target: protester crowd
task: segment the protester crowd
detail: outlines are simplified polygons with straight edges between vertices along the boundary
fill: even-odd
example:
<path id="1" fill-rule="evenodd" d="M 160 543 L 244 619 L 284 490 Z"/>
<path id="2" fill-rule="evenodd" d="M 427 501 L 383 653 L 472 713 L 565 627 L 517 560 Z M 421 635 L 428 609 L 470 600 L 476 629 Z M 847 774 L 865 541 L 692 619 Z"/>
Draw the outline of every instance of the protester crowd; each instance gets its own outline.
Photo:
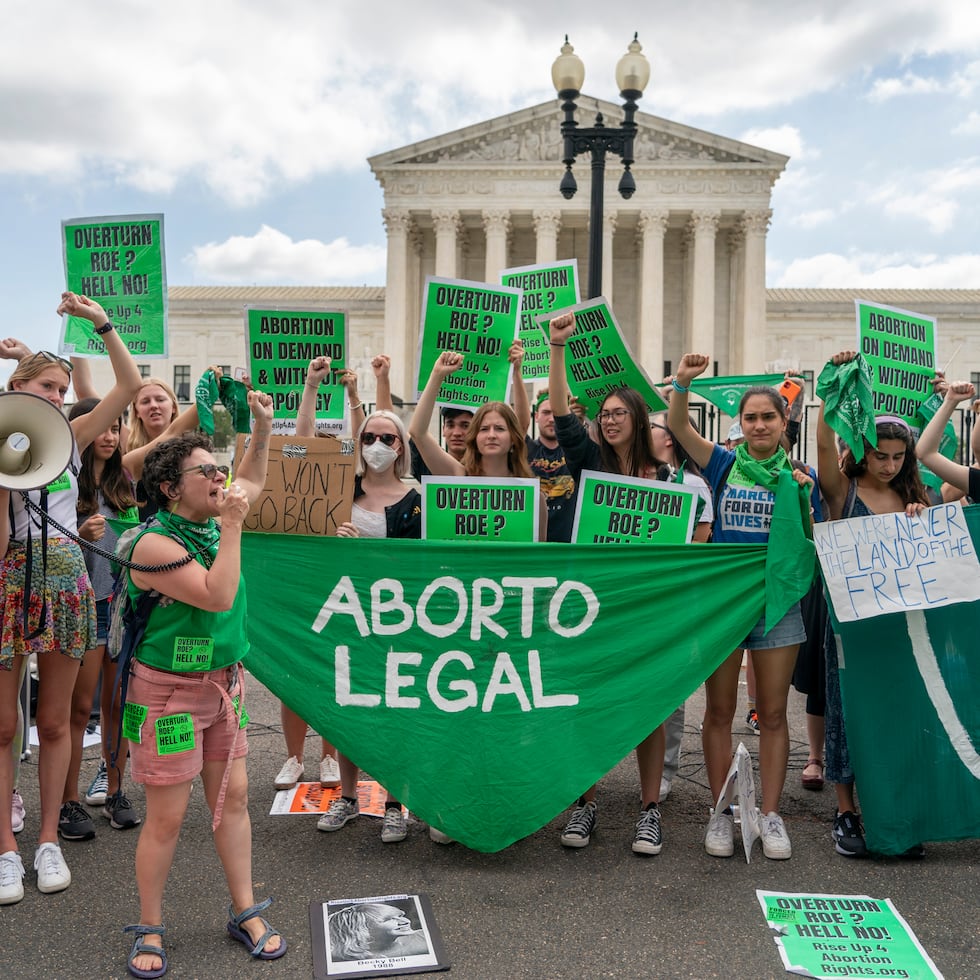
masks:
<path id="1" fill-rule="evenodd" d="M 258 958 L 275 960 L 286 952 L 286 941 L 265 920 L 252 892 L 243 657 L 248 653 L 240 548 L 244 519 L 265 485 L 272 408 L 269 395 L 248 391 L 253 433 L 232 477 L 198 427 L 196 407 L 180 413 L 172 388 L 159 379 L 144 379 L 99 303 L 66 292 L 58 311 L 87 319 L 106 346 L 116 383 L 103 397 L 93 390 L 85 362 L 31 350 L 14 338 L 0 341 L 0 356 L 17 361 L 8 389 L 38 396 L 61 410 L 71 384 L 77 400 L 69 416 L 76 447 L 66 472 L 41 492 L 0 491 L 0 545 L 5 553 L 0 680 L 0 798 L 12 801 L 0 809 L 0 905 L 22 900 L 26 873 L 17 841 L 26 817 L 18 785 L 23 725 L 18 700 L 31 654 L 37 656 L 40 811 L 34 866 L 41 893 L 64 891 L 72 880 L 60 841 L 90 841 L 98 831 L 87 805 L 99 807 L 113 830 L 141 828 L 135 870 L 141 907 L 127 968 L 134 977 L 157 978 L 167 970 L 163 896 L 193 781 L 201 775 L 230 896 L 228 932 Z M 519 340 L 507 352 L 513 371 L 513 405 L 492 400 L 475 410 L 441 408 L 441 442 L 430 432 L 440 387 L 464 362 L 458 351 L 441 353 L 407 428 L 391 399 L 388 356 L 373 357 L 377 410 L 365 415 L 354 371 L 343 371 L 355 446 L 356 479 L 351 519 L 337 530 L 346 537 L 420 538 L 423 501 L 416 482 L 426 473 L 452 478 L 537 478 L 542 499 L 539 541 L 570 542 L 582 470 L 642 480 L 683 482 L 700 500 L 692 540 L 702 548 L 717 543 L 753 543 L 790 551 L 811 535 L 812 522 L 887 513 L 915 514 L 940 499 L 978 498 L 980 469 L 951 462 L 939 453 L 939 438 L 956 405 L 977 397 L 971 383 L 933 380 L 943 402 L 916 444 L 909 423 L 895 415 L 875 419 L 876 446 L 865 441 L 862 454 L 841 443 L 821 408 L 817 428 L 817 470 L 793 458 L 803 397 L 791 406 L 775 387 L 748 387 L 724 445 L 705 438 L 688 406 L 690 386 L 711 364 L 708 353 L 687 352 L 660 390 L 668 410 L 651 411 L 639 391 L 622 387 L 607 394 L 591 420 L 568 391 L 565 349 L 577 326 L 569 313 L 549 323 L 550 371 L 546 387 L 529 399 Z M 840 694 L 837 653 L 820 584 L 801 576 L 789 607 L 774 626 L 760 619 L 707 679 L 701 735 L 710 793 L 704 843 L 708 856 L 727 858 L 735 852 L 735 817 L 730 807 L 714 812 L 733 757 L 732 735 L 746 657 L 753 682 L 747 724 L 759 737 L 761 812 L 758 830 L 766 858 L 791 858 L 791 836 L 779 812 L 789 758 L 788 696 L 793 684 L 807 695 L 808 758 L 801 785 L 815 791 L 833 782 L 838 806 L 829 835 L 838 854 L 853 858 L 867 855 Z M 677 771 L 684 704 L 636 746 L 640 803 L 631 849 L 643 857 L 659 854 L 667 837 L 660 809 Z M 317 823 L 320 831 L 337 831 L 359 816 L 357 761 L 338 753 L 323 731 L 319 759 L 320 784 L 341 791 Z M 123 684 L 117 683 L 108 642 L 113 587 L 120 581 L 131 606 L 147 596 L 155 603 Z M 307 722 L 282 705 L 286 758 L 274 788 L 289 789 L 303 778 Z M 567 848 L 586 848 L 600 816 L 595 785 L 572 805 L 559 840 Z M 82 740 L 101 676 L 102 761 L 86 792 L 79 792 Z M 315 436 L 316 394 L 332 370 L 327 357 L 310 361 L 296 420 L 297 436 Z M 405 839 L 409 827 L 401 802 L 388 796 L 380 839 L 390 845 Z M 128 756 L 132 779 L 144 785 L 146 813 L 139 814 L 124 790 Z M 928 491 L 919 476 L 916 454 L 945 484 L 940 494 Z M 763 519 L 750 528 L 735 519 L 748 500 Z M 853 363 L 856 353 L 842 350 L 828 364 L 831 371 Z M 114 580 L 113 552 L 136 563 Z M 452 843 L 441 827 L 428 833 L 437 843 Z M 180 637 L 204 638 L 182 648 Z"/>

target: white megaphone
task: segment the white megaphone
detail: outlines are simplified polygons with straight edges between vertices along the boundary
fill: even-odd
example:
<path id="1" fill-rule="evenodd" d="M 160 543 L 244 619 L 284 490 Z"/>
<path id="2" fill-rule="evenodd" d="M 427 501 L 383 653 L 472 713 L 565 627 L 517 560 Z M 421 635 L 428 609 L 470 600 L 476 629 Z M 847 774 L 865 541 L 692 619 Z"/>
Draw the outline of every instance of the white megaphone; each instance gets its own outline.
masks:
<path id="1" fill-rule="evenodd" d="M 64 472 L 71 460 L 74 448 L 74 437 L 69 421 L 59 409 L 44 398 L 27 392 L 0 392 L 0 487 L 16 490 L 30 490 L 46 486 Z"/>

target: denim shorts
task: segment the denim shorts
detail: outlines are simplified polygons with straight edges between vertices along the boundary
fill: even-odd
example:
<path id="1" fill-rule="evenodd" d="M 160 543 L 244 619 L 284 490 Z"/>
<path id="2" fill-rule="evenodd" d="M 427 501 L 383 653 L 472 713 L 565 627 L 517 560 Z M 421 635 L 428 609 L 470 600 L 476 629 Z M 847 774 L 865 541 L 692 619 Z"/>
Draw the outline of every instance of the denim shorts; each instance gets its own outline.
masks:
<path id="1" fill-rule="evenodd" d="M 800 603 L 798 601 L 769 632 L 765 634 L 765 613 L 758 621 L 740 647 L 749 650 L 765 650 L 801 644 L 807 639 L 803 622 Z"/>
<path id="2" fill-rule="evenodd" d="M 204 761 L 226 761 L 247 756 L 246 731 L 228 702 L 239 697 L 239 707 L 244 705 L 244 670 L 240 665 L 207 672 L 179 673 L 158 670 L 138 662 L 133 663 L 127 691 L 127 706 L 139 706 L 138 710 L 147 709 L 140 728 L 140 741 L 130 740 L 132 777 L 136 782 L 154 785 L 173 785 L 190 781 L 202 771 Z M 188 716 L 193 724 L 193 744 L 178 751 L 163 738 L 158 739 L 157 720 L 166 716 Z"/>
<path id="3" fill-rule="evenodd" d="M 97 645 L 106 645 L 108 635 L 110 598 L 96 600 L 97 634 Z"/>

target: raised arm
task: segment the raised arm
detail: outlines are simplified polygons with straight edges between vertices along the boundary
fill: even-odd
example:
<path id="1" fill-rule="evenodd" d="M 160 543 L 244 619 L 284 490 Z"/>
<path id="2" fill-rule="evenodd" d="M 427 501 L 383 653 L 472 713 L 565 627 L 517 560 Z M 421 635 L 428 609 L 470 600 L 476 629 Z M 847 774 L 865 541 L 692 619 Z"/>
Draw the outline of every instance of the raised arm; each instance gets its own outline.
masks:
<path id="1" fill-rule="evenodd" d="M 108 353 L 115 380 L 115 384 L 90 413 L 79 416 L 71 422 L 79 452 L 83 451 L 99 434 L 103 432 L 122 414 L 142 384 L 142 379 L 137 365 L 125 344 L 115 331 L 101 305 L 87 297 L 65 292 L 56 312 L 87 319 L 93 324 Z M 108 325 L 109 330 L 98 333 Z"/>
<path id="2" fill-rule="evenodd" d="M 421 394 L 409 427 L 409 433 L 424 461 L 433 475 L 444 475 L 457 476 L 466 475 L 463 466 L 441 447 L 429 431 L 431 420 L 439 390 L 445 378 L 462 366 L 463 356 L 458 352 L 444 351 L 435 361 L 427 383 Z"/>
<path id="3" fill-rule="evenodd" d="M 817 468 L 819 484 L 830 514 L 833 519 L 840 519 L 848 491 L 849 481 L 840 468 L 836 434 L 826 422 L 823 403 L 821 400 L 817 422 Z M 847 363 L 857 357 L 857 351 L 845 350 L 833 355 L 829 362 L 836 366 Z"/>
<path id="4" fill-rule="evenodd" d="M 273 399 L 269 394 L 253 389 L 248 392 L 248 403 L 254 422 L 247 448 L 235 472 L 234 481 L 245 491 L 249 504 L 254 503 L 263 491 L 267 479 L 269 446 L 272 427 L 273 411 Z"/>
<path id="5" fill-rule="evenodd" d="M 350 410 L 351 434 L 355 436 L 365 421 L 366 414 L 364 410 L 363 403 L 358 394 L 357 385 L 358 378 L 356 372 L 349 368 L 345 368 L 340 374 L 339 381 L 346 391 Z"/>
<path id="6" fill-rule="evenodd" d="M 161 443 L 198 427 L 199 421 L 197 405 L 194 403 L 175 417 L 167 428 L 158 436 L 144 445 L 125 453 L 123 457 L 123 466 L 135 480 L 139 480 L 142 475 L 144 462 L 147 455 L 151 450 Z"/>
<path id="7" fill-rule="evenodd" d="M 300 437 L 313 437 L 316 433 L 316 405 L 319 386 L 330 371 L 331 359 L 325 356 L 317 356 L 310 361 L 304 383 L 302 397 L 297 412 L 296 435 Z"/>
<path id="8" fill-rule="evenodd" d="M 522 374 L 522 365 L 524 354 L 523 342 L 519 339 L 515 339 L 510 346 L 508 357 L 513 369 L 513 405 L 518 421 L 519 428 L 522 433 L 526 433 L 530 425 L 531 417 L 531 408 Z"/>
<path id="9" fill-rule="evenodd" d="M 555 417 L 569 415 L 569 390 L 566 371 L 565 347 L 576 326 L 573 313 L 566 313 L 552 319 L 549 323 L 549 332 L 550 352 L 548 387 L 549 399 Z"/>
<path id="10" fill-rule="evenodd" d="M 683 447 L 702 469 L 707 466 L 713 452 L 715 444 L 701 435 L 691 424 L 688 407 L 688 390 L 692 381 L 708 368 L 710 361 L 707 355 L 695 353 L 683 354 L 672 383 L 673 390 L 668 402 L 668 427 Z"/>
<path id="11" fill-rule="evenodd" d="M 948 385 L 943 401 L 933 417 L 922 432 L 916 446 L 916 455 L 925 466 L 947 483 L 965 493 L 969 493 L 969 467 L 946 459 L 939 451 L 942 434 L 957 404 L 962 401 L 971 400 L 976 397 L 976 390 L 973 384 L 963 381 L 957 381 Z"/>
<path id="12" fill-rule="evenodd" d="M 71 361 L 73 366 L 72 377 L 72 386 L 77 400 L 100 397 L 98 390 L 94 386 L 89 358 L 77 357 L 72 356 Z"/>
<path id="13" fill-rule="evenodd" d="M 390 380 L 390 357 L 385 354 L 379 354 L 372 359 L 371 365 L 376 381 L 376 393 L 375 404 L 377 410 L 395 411 L 391 395 Z"/>

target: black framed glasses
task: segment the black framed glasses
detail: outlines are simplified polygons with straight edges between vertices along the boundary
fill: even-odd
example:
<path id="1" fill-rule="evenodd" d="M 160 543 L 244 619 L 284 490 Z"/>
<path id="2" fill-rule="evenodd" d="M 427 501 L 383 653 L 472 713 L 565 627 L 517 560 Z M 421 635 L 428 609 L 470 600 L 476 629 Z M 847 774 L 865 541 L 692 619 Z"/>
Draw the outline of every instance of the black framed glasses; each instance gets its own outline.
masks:
<path id="1" fill-rule="evenodd" d="M 655 428 L 664 431 L 669 431 L 668 427 L 662 424 L 652 421 L 649 423 L 651 428 Z"/>
<path id="2" fill-rule="evenodd" d="M 597 418 L 600 423 L 611 421 L 618 423 L 622 422 L 625 418 L 631 415 L 629 410 L 622 408 L 618 408 L 611 410 L 606 410 L 599 412 Z"/>
<path id="3" fill-rule="evenodd" d="M 40 358 L 50 363 L 55 364 L 63 369 L 70 375 L 73 369 L 73 365 L 69 360 L 48 351 L 40 350 L 32 356 L 31 361 Z"/>
<path id="4" fill-rule="evenodd" d="M 219 472 L 223 478 L 227 478 L 230 472 L 230 467 L 226 465 L 221 465 L 209 463 L 189 467 L 180 472 L 184 474 L 199 471 L 209 480 L 212 480 Z"/>
<path id="5" fill-rule="evenodd" d="M 378 440 L 386 446 L 391 447 L 399 438 L 398 434 L 386 433 L 363 432 L 361 436 L 361 441 L 363 445 L 371 446 Z"/>

